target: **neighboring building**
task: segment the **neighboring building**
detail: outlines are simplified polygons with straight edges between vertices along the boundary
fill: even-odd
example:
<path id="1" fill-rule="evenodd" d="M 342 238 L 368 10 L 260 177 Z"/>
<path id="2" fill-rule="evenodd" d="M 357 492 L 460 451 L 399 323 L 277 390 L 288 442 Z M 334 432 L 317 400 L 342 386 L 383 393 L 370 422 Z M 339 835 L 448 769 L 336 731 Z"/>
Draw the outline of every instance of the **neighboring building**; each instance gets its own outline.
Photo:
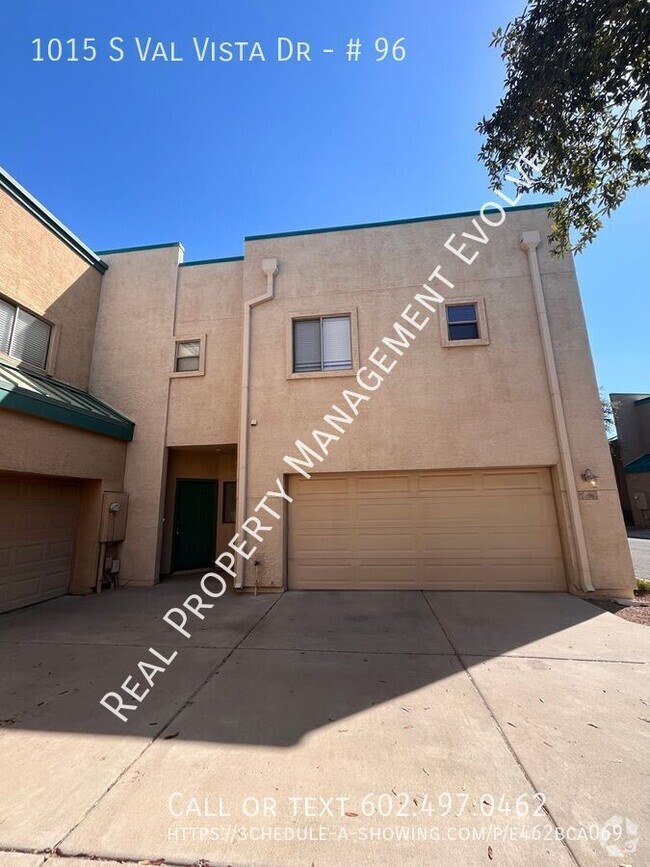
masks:
<path id="1" fill-rule="evenodd" d="M 0 489 L 4 513 L 0 576 L 4 609 L 64 592 L 89 592 L 112 570 L 122 585 L 153 585 L 163 576 L 209 568 L 266 491 L 280 478 L 294 502 L 280 510 L 283 519 L 240 572 L 244 588 L 546 590 L 631 596 L 632 567 L 601 416 L 600 404 L 573 262 L 549 255 L 547 208 L 533 205 L 510 209 L 472 266 L 443 249 L 451 233 L 473 232 L 471 214 L 247 238 L 243 258 L 184 263 L 180 243 L 93 254 L 11 179 L 3 174 L 0 210 L 0 293 L 5 317 L 18 316 L 12 333 L 0 318 L 3 378 L 0 405 Z M 311 435 L 345 390 L 362 391 L 358 381 L 378 372 L 399 362 L 321 463 L 316 458 L 310 481 L 293 472 L 283 457 L 299 455 L 296 439 L 315 449 Z M 413 302 L 437 261 L 454 288 L 435 285 L 446 297 L 435 313 Z M 409 349 L 383 343 L 407 306 L 418 326 L 401 319 Z"/>
<path id="2" fill-rule="evenodd" d="M 617 436 L 612 445 L 612 454 L 622 508 L 627 522 L 633 527 L 645 529 L 650 528 L 650 394 L 610 394 L 616 424 Z"/>

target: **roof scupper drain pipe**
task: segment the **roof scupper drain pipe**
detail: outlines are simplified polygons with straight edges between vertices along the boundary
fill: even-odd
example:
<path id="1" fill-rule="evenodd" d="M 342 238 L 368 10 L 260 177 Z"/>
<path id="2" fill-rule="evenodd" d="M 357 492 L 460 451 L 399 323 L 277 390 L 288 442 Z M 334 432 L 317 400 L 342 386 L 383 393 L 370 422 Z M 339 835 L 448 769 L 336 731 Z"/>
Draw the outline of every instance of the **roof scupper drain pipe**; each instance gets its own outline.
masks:
<path id="1" fill-rule="evenodd" d="M 237 493 L 236 519 L 238 528 L 242 526 L 246 516 L 246 509 L 248 482 L 248 454 L 250 361 L 251 313 L 253 307 L 273 299 L 274 295 L 274 279 L 279 270 L 277 258 L 262 259 L 262 270 L 267 279 L 266 292 L 244 303 L 242 343 L 242 376 L 240 410 L 240 422 L 238 452 Z M 238 555 L 237 575 L 234 582 L 234 590 L 241 591 L 244 585 L 245 560 L 242 555 Z"/>
<path id="2" fill-rule="evenodd" d="M 591 576 L 586 542 L 575 482 L 575 475 L 570 451 L 566 421 L 563 408 L 558 377 L 538 259 L 537 248 L 541 241 L 540 231 L 524 231 L 521 236 L 521 247 L 527 254 L 540 332 L 543 353 L 549 385 L 562 469 L 565 480 L 571 525 L 576 548 L 578 570 L 581 589 L 586 592 L 594 592 Z"/>

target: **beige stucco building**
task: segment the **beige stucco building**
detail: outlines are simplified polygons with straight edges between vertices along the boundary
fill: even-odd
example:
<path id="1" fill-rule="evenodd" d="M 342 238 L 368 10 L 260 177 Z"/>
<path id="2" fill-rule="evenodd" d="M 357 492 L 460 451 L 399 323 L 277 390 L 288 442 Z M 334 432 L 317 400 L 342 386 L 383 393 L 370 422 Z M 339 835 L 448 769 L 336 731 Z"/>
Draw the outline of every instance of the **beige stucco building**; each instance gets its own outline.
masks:
<path id="1" fill-rule="evenodd" d="M 604 427 L 573 261 L 549 255 L 547 209 L 540 206 L 246 238 L 243 257 L 187 263 L 180 243 L 93 253 L 5 173 L 0 192 L 0 314 L 0 448 L 0 501 L 3 511 L 0 570 L 0 611 L 66 592 L 89 592 L 112 576 L 121 585 L 152 585 L 168 575 L 209 570 L 223 552 L 237 552 L 235 587 L 248 590 L 384 588 L 548 590 L 630 597 L 634 578 Z M 277 485 L 287 495 L 262 500 Z"/>
<path id="2" fill-rule="evenodd" d="M 627 394 L 617 393 L 610 396 L 616 424 L 617 437 L 611 444 L 620 497 L 624 514 L 632 526 L 641 529 L 650 529 L 650 394 Z"/>

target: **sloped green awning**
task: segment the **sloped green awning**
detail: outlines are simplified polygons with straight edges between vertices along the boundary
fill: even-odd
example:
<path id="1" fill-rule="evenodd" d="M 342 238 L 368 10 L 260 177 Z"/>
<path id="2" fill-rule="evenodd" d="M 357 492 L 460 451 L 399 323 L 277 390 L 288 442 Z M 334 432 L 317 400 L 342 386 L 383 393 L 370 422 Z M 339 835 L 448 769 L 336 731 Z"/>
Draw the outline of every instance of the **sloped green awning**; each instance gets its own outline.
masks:
<path id="1" fill-rule="evenodd" d="M 625 473 L 639 473 L 650 472 L 650 454 L 645 454 L 625 466 Z"/>
<path id="2" fill-rule="evenodd" d="M 125 441 L 133 440 L 134 423 L 91 395 L 59 381 L 0 362 L 0 408 L 15 410 L 71 426 Z"/>

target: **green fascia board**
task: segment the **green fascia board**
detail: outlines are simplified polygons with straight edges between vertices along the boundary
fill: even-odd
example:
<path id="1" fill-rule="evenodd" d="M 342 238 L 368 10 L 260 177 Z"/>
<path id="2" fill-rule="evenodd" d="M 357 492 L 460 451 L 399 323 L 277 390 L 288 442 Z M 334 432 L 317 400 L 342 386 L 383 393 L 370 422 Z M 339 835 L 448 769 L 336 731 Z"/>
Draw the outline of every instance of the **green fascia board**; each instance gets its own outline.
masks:
<path id="1" fill-rule="evenodd" d="M 376 228 L 400 225 L 472 217 L 480 215 L 480 210 L 419 217 L 388 221 L 319 228 L 298 231 L 245 236 L 245 242 L 296 236 Z M 503 207 L 506 213 L 553 207 L 557 203 L 552 201 L 538 204 L 519 205 L 510 207 Z M 496 213 L 498 208 L 486 208 L 483 213 Z"/>
<path id="2" fill-rule="evenodd" d="M 172 242 L 138 246 L 110 249 L 97 251 L 97 256 L 134 252 L 167 248 L 178 247 L 184 251 L 183 243 L 176 241 L 176 242 Z"/>
<path id="3" fill-rule="evenodd" d="M 63 224 L 4 169 L 0 166 L 0 188 L 6 192 L 79 256 L 102 274 L 106 271 L 108 266 L 99 259 L 97 254 L 86 245 Z"/>
<path id="4" fill-rule="evenodd" d="M 133 422 L 115 413 L 114 419 L 86 411 L 76 407 L 71 407 L 43 395 L 9 386 L 0 380 L 0 408 L 10 409 L 45 418 L 49 420 L 97 433 L 128 442 L 132 441 L 135 426 Z"/>
<path id="5" fill-rule="evenodd" d="M 236 256 L 232 257 L 226 257 L 191 261 L 180 263 L 179 267 L 185 267 L 225 263 L 240 261 L 244 260 L 244 256 Z"/>
<path id="6" fill-rule="evenodd" d="M 625 472 L 631 474 L 650 472 L 650 454 L 645 454 L 625 466 Z"/>

